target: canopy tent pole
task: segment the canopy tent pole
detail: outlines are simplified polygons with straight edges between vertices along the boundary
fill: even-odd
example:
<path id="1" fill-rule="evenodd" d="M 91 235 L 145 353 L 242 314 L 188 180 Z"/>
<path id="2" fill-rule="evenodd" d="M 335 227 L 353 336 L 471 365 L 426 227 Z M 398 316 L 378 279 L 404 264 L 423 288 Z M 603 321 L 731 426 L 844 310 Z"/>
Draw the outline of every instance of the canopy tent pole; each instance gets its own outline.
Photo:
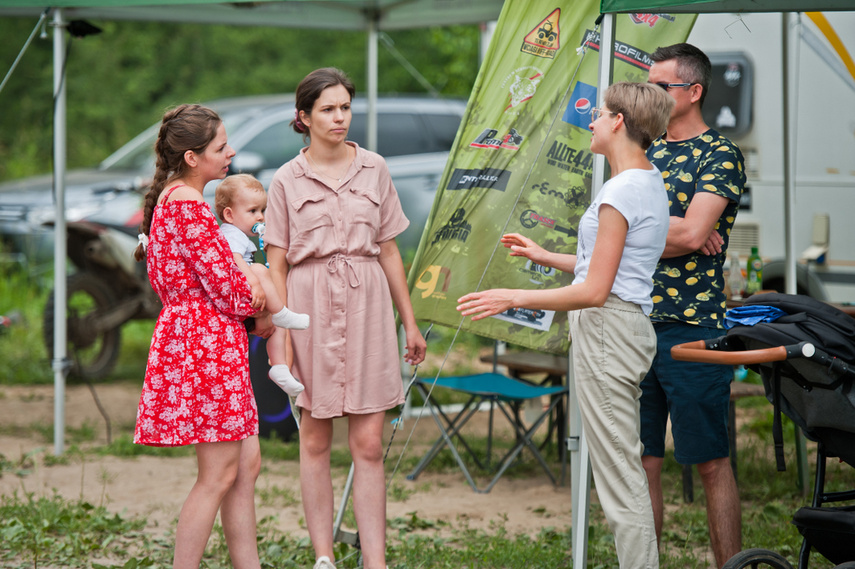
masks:
<path id="1" fill-rule="evenodd" d="M 612 13 L 602 15 L 600 43 L 600 50 L 598 62 L 597 106 L 601 107 L 603 103 L 604 92 L 611 83 L 613 78 L 613 64 L 616 14 Z M 605 156 L 601 154 L 594 154 L 594 159 L 592 173 L 592 186 L 590 196 L 592 202 L 604 184 L 605 180 L 606 163 Z"/>
<path id="2" fill-rule="evenodd" d="M 795 153 L 795 133 L 798 85 L 795 73 L 798 63 L 798 41 L 790 42 L 791 31 L 795 32 L 792 36 L 799 38 L 798 29 L 790 30 L 799 24 L 798 14 L 784 12 L 782 16 L 782 52 L 783 138 L 784 222 L 786 271 L 785 276 L 785 289 L 788 294 L 797 294 L 797 286 L 795 242 L 795 190 L 794 186 L 796 158 Z"/>
<path id="3" fill-rule="evenodd" d="M 573 559 L 573 567 L 584 569 L 587 565 L 587 547 L 589 530 L 589 509 L 591 478 L 591 470 L 588 445 L 582 425 L 575 382 L 572 348 L 568 354 L 567 380 L 569 389 L 567 408 L 568 430 L 567 448 L 570 453 L 571 511 L 571 548 Z"/>
<path id="4" fill-rule="evenodd" d="M 782 13 L 782 47 L 783 113 L 784 203 L 785 233 L 785 289 L 788 294 L 798 294 L 795 228 L 796 204 L 795 184 L 797 164 L 796 149 L 798 118 L 799 62 L 801 38 L 801 18 L 799 13 Z M 805 440 L 800 429 L 796 429 L 797 478 L 798 486 L 806 494 L 810 483 Z M 789 41 L 792 36 L 797 41 Z"/>
<path id="5" fill-rule="evenodd" d="M 54 374 L 54 455 L 61 455 L 64 450 L 65 394 L 65 379 L 68 368 L 66 359 L 67 341 L 67 324 L 66 320 L 67 306 L 66 261 L 67 246 L 66 237 L 65 202 L 66 142 L 66 112 L 65 55 L 64 32 L 66 25 L 63 20 L 62 9 L 55 9 L 53 21 L 54 96 L 54 109 L 53 182 L 55 194 L 54 257 L 54 357 L 52 361 L 52 367 Z"/>
<path id="6" fill-rule="evenodd" d="M 567 446 L 571 453 L 571 510 L 572 514 L 571 541 L 574 568 L 583 569 L 587 566 L 587 549 L 589 529 L 589 511 L 591 488 L 591 468 L 588 445 L 582 425 L 572 371 L 572 350 L 569 358 L 568 381 L 570 385 L 568 408 L 568 432 L 570 436 Z M 598 64 L 597 105 L 601 107 L 604 92 L 611 83 L 613 75 L 613 58 L 616 16 L 612 13 L 602 14 Z M 605 183 L 606 164 L 605 156 L 595 153 L 592 173 L 591 202 Z"/>
<path id="7" fill-rule="evenodd" d="M 377 17 L 371 17 L 368 23 L 367 46 L 367 81 L 368 107 L 366 129 L 366 141 L 367 149 L 376 152 L 378 151 L 377 118 L 378 76 L 378 44 L 379 38 Z"/>

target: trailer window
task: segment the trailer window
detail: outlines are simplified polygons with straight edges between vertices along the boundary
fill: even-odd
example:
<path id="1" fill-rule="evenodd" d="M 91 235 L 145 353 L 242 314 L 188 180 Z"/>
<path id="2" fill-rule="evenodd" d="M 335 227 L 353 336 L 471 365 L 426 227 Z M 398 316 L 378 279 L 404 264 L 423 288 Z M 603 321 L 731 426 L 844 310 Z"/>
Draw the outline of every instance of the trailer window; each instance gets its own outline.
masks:
<path id="1" fill-rule="evenodd" d="M 752 121 L 753 79 L 753 67 L 746 54 L 739 52 L 708 53 L 712 66 L 712 82 L 702 110 L 705 122 L 720 133 L 730 138 L 738 138 L 744 135 L 751 129 Z"/>

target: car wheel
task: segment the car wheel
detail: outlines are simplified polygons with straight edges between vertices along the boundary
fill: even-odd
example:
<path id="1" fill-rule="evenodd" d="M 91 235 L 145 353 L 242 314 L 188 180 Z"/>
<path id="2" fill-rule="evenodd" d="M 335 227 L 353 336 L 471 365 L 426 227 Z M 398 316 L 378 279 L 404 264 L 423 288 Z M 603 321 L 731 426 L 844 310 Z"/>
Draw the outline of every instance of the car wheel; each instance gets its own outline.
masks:
<path id="1" fill-rule="evenodd" d="M 81 272 L 70 275 L 67 280 L 67 354 L 72 360 L 71 373 L 81 378 L 99 379 L 108 375 L 113 369 L 118 358 L 120 347 L 120 326 L 103 331 L 97 322 L 101 315 L 115 307 L 115 296 L 100 278 L 90 273 Z M 54 358 L 54 331 L 55 295 L 52 291 L 46 304 L 43 323 L 44 339 L 49 357 Z"/>

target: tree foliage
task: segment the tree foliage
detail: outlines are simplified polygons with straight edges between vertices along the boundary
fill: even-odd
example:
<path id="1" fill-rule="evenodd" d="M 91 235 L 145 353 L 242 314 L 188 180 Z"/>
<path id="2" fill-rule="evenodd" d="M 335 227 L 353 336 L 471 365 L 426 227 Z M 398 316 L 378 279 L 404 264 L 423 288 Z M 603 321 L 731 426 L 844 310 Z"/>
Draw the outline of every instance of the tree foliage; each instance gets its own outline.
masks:
<path id="1" fill-rule="evenodd" d="M 203 102 L 225 97 L 293 91 L 302 77 L 315 68 L 334 65 L 348 72 L 360 91 L 366 76 L 365 50 L 367 35 L 363 32 L 207 25 L 96 21 L 103 33 L 68 40 L 67 85 L 68 167 L 93 166 L 146 127 L 156 122 L 167 108 L 185 102 Z M 51 170 L 53 115 L 52 109 L 53 75 L 51 27 L 44 38 L 35 38 L 0 95 L 0 181 Z M 444 96 L 468 97 L 478 69 L 479 30 L 475 25 L 388 32 L 394 47 Z M 5 76 L 36 23 L 34 18 L 0 18 L 0 75 Z M 424 87 L 381 45 L 379 52 L 379 92 L 384 93 L 424 93 Z"/>

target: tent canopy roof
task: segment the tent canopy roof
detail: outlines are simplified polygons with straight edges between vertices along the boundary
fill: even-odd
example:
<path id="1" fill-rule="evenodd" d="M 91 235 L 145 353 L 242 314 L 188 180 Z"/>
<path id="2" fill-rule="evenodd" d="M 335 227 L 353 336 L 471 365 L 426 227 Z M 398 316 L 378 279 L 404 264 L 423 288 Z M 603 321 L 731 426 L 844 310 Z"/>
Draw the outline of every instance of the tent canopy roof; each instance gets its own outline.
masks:
<path id="1" fill-rule="evenodd" d="M 760 12 L 793 12 L 816 11 L 850 11 L 855 10 L 855 0 L 601 0 L 601 13 L 620 12 L 658 12 L 681 13 Z"/>
<path id="2" fill-rule="evenodd" d="M 0 15 L 15 16 L 36 16 L 49 7 L 65 8 L 66 19 L 90 19 L 158 21 L 256 26 L 291 27 L 348 30 L 364 30 L 373 21 L 381 31 L 422 27 L 476 23 L 498 19 L 504 0 L 233 0 L 227 3 L 220 0 L 116 0 L 3 0 Z"/>
<path id="3" fill-rule="evenodd" d="M 65 8 L 67 18 L 84 18 L 118 20 L 159 21 L 256 26 L 293 27 L 350 30 L 364 30 L 373 21 L 379 30 L 394 30 L 421 27 L 484 22 L 497 19 L 504 0 L 234 0 L 227 2 L 214 0 L 3 0 L 0 15 L 15 16 L 35 16 L 48 7 Z M 601 12 L 658 12 L 681 13 L 835 11 L 855 11 L 855 0 L 601 0 Z"/>

